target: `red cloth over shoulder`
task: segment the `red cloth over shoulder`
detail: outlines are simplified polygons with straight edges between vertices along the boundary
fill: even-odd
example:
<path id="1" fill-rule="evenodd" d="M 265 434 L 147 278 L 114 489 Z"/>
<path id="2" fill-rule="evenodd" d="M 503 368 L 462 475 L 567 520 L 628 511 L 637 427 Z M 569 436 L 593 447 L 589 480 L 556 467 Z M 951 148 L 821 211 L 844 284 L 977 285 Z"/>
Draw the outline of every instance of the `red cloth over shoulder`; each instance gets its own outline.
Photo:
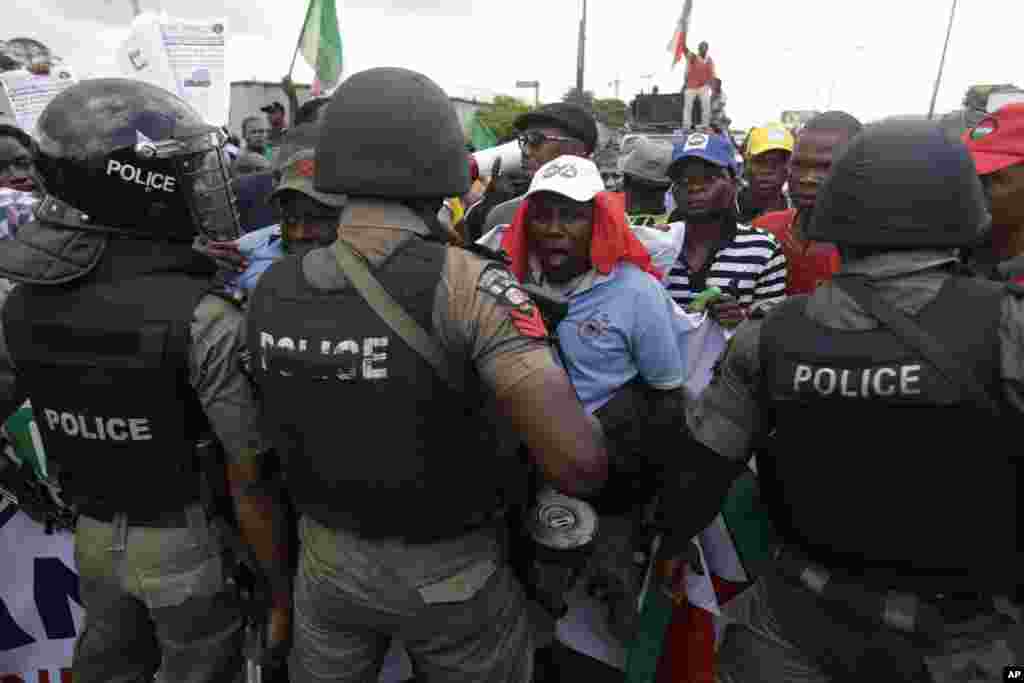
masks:
<path id="1" fill-rule="evenodd" d="M 630 228 L 625 209 L 625 197 L 622 193 L 600 192 L 594 198 L 595 206 L 591 247 L 591 263 L 601 274 L 608 274 L 617 263 L 623 261 L 633 264 L 660 280 L 662 274 L 653 264 L 649 253 Z M 522 282 L 528 272 L 528 237 L 526 227 L 531 199 L 525 199 L 520 205 L 510 226 L 503 236 L 501 246 L 511 259 L 510 271 Z"/>

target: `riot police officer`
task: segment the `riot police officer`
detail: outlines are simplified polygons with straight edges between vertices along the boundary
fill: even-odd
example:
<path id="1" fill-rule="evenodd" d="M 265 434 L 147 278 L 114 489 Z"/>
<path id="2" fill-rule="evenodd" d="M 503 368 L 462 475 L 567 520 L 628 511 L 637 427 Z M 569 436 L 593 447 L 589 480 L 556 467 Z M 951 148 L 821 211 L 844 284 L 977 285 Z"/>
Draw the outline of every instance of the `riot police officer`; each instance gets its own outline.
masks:
<path id="1" fill-rule="evenodd" d="M 226 681 L 242 675 L 242 609 L 225 582 L 225 547 L 207 519 L 214 505 L 203 505 L 200 469 L 224 481 L 224 467 L 235 493 L 238 521 L 268 571 L 278 570 L 286 544 L 271 532 L 277 517 L 271 496 L 261 489 L 260 460 L 267 450 L 256 429 L 257 410 L 249 380 L 240 372 L 244 318 L 234 305 L 213 291 L 214 265 L 190 246 L 196 234 L 221 239 L 237 234 L 238 224 L 219 132 L 176 96 L 148 84 L 117 78 L 82 82 L 58 94 L 38 119 L 39 167 L 48 191 L 37 208 L 37 222 L 24 225 L 0 253 L 0 274 L 19 283 L 3 303 L 0 359 L 3 375 L 0 412 L 5 416 L 28 398 L 48 459 L 61 465 L 66 495 L 79 512 L 75 551 L 86 622 L 75 648 L 73 667 L 76 681 L 150 681 L 158 670 L 165 681 Z M 270 616 L 273 642 L 285 641 L 290 619 L 288 572 L 275 571 L 274 607 Z M 227 458 L 216 460 L 210 442 L 218 442 Z"/>
<path id="2" fill-rule="evenodd" d="M 938 127 L 924 122 L 886 122 L 861 132 L 841 153 L 820 193 L 808 238 L 838 244 L 844 264 L 838 275 L 811 294 L 793 297 L 762 319 L 740 326 L 711 384 L 690 413 L 688 422 L 697 443 L 690 456 L 699 486 L 688 499 L 693 531 L 711 519 L 728 482 L 756 445 L 762 495 L 782 542 L 747 608 L 744 626 L 730 626 L 719 652 L 722 681 L 907 681 L 1002 680 L 1002 667 L 1024 661 L 1024 631 L 1005 595 L 1012 595 L 1021 573 L 1017 502 L 1018 462 L 998 446 L 1024 413 L 1024 301 L 1017 287 L 970 278 L 958 271 L 956 249 L 975 240 L 988 224 L 984 193 L 964 144 L 948 140 Z M 978 449 L 978 434 L 984 434 L 993 447 Z"/>
<path id="3" fill-rule="evenodd" d="M 469 185 L 462 130 L 448 97 L 431 79 L 410 70 L 379 68 L 353 75 L 337 89 L 321 123 L 314 184 L 317 192 L 347 196 L 335 244 L 277 262 L 263 274 L 250 301 L 247 318 L 255 374 L 278 447 L 283 450 L 289 491 L 301 516 L 301 559 L 295 587 L 295 637 L 289 669 L 293 681 L 373 681 L 392 637 L 402 639 L 423 681 L 530 681 L 533 637 L 522 591 L 503 556 L 500 510 L 524 475 L 523 463 L 501 449 L 489 413 L 501 414 L 521 436 L 548 478 L 568 493 L 588 493 L 603 483 L 607 457 L 562 371 L 555 365 L 543 320 L 532 302 L 502 264 L 445 244 L 436 216 L 443 198 L 465 194 Z"/>

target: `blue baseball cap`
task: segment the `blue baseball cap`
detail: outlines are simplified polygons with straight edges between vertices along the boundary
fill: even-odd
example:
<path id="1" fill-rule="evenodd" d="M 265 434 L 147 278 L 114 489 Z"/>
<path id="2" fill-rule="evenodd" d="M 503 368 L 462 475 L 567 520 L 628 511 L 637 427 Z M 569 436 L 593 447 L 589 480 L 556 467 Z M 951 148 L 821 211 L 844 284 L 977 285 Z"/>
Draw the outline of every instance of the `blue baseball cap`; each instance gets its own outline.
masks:
<path id="1" fill-rule="evenodd" d="M 699 158 L 722 168 L 727 168 L 735 174 L 737 170 L 736 165 L 735 152 L 732 144 L 722 134 L 695 132 L 687 136 L 684 141 L 673 145 L 672 160 L 669 167 L 669 176 L 679 163 L 688 158 Z"/>

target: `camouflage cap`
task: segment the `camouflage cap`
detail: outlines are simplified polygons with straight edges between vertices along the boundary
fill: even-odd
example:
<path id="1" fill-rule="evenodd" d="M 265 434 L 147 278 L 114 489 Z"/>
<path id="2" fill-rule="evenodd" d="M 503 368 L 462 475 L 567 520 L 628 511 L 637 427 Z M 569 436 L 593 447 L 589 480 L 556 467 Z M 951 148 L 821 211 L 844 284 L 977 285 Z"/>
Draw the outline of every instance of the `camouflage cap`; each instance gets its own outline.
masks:
<path id="1" fill-rule="evenodd" d="M 338 208 L 344 207 L 347 202 L 347 196 L 343 194 L 335 194 L 320 192 L 314 189 L 314 181 L 316 166 L 316 152 L 312 149 L 306 149 L 295 154 L 285 163 L 281 170 L 281 180 L 270 196 L 271 200 L 278 199 L 283 191 L 292 190 L 306 195 L 327 206 Z"/>

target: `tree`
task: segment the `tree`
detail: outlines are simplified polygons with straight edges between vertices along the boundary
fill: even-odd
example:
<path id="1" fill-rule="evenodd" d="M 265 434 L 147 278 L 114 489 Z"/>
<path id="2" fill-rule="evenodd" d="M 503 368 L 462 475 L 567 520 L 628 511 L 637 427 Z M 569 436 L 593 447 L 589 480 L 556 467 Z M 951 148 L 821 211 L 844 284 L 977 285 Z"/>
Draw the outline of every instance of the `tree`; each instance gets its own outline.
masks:
<path id="1" fill-rule="evenodd" d="M 515 133 L 514 122 L 516 118 L 532 109 L 529 105 L 514 97 L 500 95 L 495 97 L 492 106 L 481 108 L 477 113 L 477 120 L 483 125 L 492 130 L 499 140 L 504 140 Z"/>
<path id="2" fill-rule="evenodd" d="M 627 104 L 621 100 L 614 98 L 602 98 L 594 101 L 593 106 L 593 110 L 596 117 L 613 129 L 624 127 L 627 115 Z"/>
<path id="3" fill-rule="evenodd" d="M 593 111 L 595 102 L 594 93 L 585 89 L 582 93 L 575 87 L 571 87 L 563 97 L 563 102 L 573 103 L 578 105 L 589 111 Z"/>

